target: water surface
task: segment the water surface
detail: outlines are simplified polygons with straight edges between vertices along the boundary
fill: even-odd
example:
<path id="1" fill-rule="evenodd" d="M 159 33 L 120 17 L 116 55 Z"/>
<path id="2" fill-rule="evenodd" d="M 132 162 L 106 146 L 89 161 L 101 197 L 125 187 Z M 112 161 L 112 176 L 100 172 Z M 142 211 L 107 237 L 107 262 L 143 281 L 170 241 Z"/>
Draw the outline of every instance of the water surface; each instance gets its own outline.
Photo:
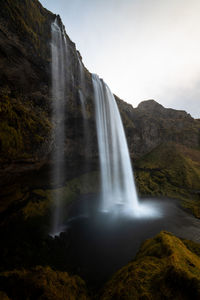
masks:
<path id="1" fill-rule="evenodd" d="M 70 238 L 70 246 L 67 254 L 75 268 L 81 276 L 92 284 L 97 285 L 102 283 L 107 280 L 113 273 L 133 259 L 143 241 L 154 236 L 162 230 L 166 230 L 171 232 L 180 237 L 189 239 L 200 242 L 200 221 L 181 209 L 178 201 L 171 199 L 143 199 L 140 203 L 147 209 L 151 208 L 149 215 L 145 214 L 140 217 L 128 215 L 121 212 L 121 206 L 111 213 L 103 213 L 99 211 L 99 205 L 98 200 L 90 196 L 81 199 L 74 204 L 71 209 L 70 217 L 66 225 L 66 230 L 69 234 Z"/>

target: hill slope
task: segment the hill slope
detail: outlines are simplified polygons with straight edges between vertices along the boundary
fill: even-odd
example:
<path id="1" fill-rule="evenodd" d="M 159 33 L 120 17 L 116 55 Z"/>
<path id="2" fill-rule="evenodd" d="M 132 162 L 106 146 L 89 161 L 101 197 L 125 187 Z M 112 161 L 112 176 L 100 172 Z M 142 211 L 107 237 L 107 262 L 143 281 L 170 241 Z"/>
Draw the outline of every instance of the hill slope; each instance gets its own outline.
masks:
<path id="1" fill-rule="evenodd" d="M 182 241 L 169 233 L 165 232 L 162 232 L 155 237 L 144 242 L 135 259 L 127 265 L 118 271 L 106 285 L 101 300 L 122 299 L 127 300 L 130 299 L 161 299 L 199 299 L 200 295 L 200 245 L 187 241 Z"/>

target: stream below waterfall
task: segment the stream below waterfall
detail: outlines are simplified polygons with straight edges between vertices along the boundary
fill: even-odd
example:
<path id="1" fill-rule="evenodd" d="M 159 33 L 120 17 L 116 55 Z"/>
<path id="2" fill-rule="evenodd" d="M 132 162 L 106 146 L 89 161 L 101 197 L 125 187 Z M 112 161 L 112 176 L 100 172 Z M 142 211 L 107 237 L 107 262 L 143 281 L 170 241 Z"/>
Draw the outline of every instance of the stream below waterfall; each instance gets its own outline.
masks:
<path id="1" fill-rule="evenodd" d="M 189 239 L 200 242 L 200 221 L 180 208 L 179 201 L 172 199 L 147 198 L 139 201 L 147 205 L 154 208 L 155 214 L 143 217 L 133 217 L 121 214 L 120 209 L 114 213 L 102 213 L 98 211 L 99 202 L 94 195 L 87 195 L 78 200 L 71 208 L 70 215 L 66 227 L 66 231 L 70 238 L 69 247 L 66 254 L 74 269 L 90 284 L 96 286 L 100 285 L 111 277 L 113 273 L 133 259 L 143 241 L 154 236 L 162 230 L 165 230 L 173 233 L 179 237 Z"/>

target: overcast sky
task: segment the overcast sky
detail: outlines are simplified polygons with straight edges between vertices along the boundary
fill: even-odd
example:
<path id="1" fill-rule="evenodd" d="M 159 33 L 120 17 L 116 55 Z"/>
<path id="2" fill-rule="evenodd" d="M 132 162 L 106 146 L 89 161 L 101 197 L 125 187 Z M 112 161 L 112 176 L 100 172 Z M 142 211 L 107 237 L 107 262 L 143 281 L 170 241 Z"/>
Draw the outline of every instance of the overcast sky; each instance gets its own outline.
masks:
<path id="1" fill-rule="evenodd" d="M 200 0 L 56 0 L 40 0 L 44 7 L 61 16 L 67 32 L 81 54 L 85 65 L 90 72 L 97 73 L 110 87 L 112 92 L 135 107 L 143 100 L 154 99 L 164 106 L 185 110 L 195 117 L 200 119 Z"/>

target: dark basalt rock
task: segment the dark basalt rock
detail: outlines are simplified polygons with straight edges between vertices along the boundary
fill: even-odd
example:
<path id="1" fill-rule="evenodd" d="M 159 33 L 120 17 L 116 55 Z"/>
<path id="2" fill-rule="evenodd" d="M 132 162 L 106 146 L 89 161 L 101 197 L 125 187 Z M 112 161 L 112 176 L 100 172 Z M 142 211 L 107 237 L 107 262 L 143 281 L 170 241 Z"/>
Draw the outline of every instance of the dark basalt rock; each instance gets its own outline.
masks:
<path id="1" fill-rule="evenodd" d="M 8 295 L 13 299 L 38 299 L 55 300 L 72 299 L 89 300 L 89 298 L 85 283 L 79 276 L 71 276 L 66 272 L 55 271 L 48 267 L 44 267 L 38 266 L 30 270 L 17 270 L 6 272 L 0 274 L 0 283 L 3 287 L 6 293 L 0 292 L 1 299 L 11 299 L 6 296 Z"/>

